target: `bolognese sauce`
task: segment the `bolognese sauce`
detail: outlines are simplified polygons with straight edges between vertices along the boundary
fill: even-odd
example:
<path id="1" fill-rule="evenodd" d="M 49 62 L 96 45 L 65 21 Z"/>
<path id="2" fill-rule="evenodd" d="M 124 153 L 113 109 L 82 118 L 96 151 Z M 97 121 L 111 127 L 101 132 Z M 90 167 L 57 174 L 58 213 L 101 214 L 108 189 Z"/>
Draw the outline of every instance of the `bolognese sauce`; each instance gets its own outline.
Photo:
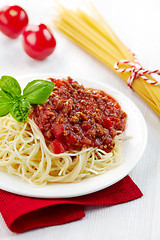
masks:
<path id="1" fill-rule="evenodd" d="M 66 79 L 55 79 L 51 78 L 50 80 L 55 83 L 55 87 L 48 100 L 45 104 L 33 108 L 30 117 L 33 118 L 36 123 L 42 132 L 46 140 L 51 146 L 54 153 L 58 154 L 67 151 L 76 150 L 80 150 L 84 147 L 97 147 L 109 153 L 114 147 L 114 137 L 125 129 L 127 115 L 121 108 L 118 102 L 113 98 L 101 90 L 97 90 L 89 88 L 85 88 L 76 81 L 69 77 Z"/>

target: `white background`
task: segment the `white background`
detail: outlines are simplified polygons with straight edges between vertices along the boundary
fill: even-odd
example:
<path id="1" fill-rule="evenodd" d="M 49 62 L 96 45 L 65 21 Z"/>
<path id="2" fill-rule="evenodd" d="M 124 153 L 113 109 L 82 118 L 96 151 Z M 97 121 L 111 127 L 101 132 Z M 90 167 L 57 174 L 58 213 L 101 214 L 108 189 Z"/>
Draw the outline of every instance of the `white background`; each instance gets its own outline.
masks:
<path id="1" fill-rule="evenodd" d="M 127 240 L 134 240 L 138 239 L 145 240 L 160 240 L 160 147 L 160 119 L 137 95 L 128 88 L 124 82 L 101 63 L 75 45 L 69 40 L 51 27 L 57 40 L 57 46 L 54 54 L 44 61 L 39 62 L 31 59 L 23 52 L 21 41 L 21 37 L 15 40 L 8 39 L 0 33 L 0 75 L 10 75 L 14 77 L 27 74 L 62 73 L 66 73 L 71 76 L 76 75 L 82 78 L 91 79 L 108 84 L 126 94 L 130 99 L 134 101 L 141 111 L 146 120 L 149 137 L 146 150 L 141 160 L 132 171 L 130 175 L 143 192 L 144 196 L 137 200 L 116 206 L 108 207 L 85 207 L 86 217 L 81 220 L 60 226 L 56 226 L 34 230 L 21 234 L 15 234 L 9 231 L 0 215 L 0 240 L 12 240 L 54 239 L 85 240 L 96 239 L 101 240 L 105 239 L 114 240 L 120 239 Z M 110 1 L 100 0 L 93 1 L 106 20 L 112 28 L 128 47 L 138 54 L 139 59 L 143 66 L 152 69 L 160 68 L 160 16 L 159 12 L 160 8 L 160 0 L 136 0 L 132 1 L 128 0 L 114 0 Z M 51 0 L 42 1 L 38 0 L 14 0 L 10 1 L 6 0 L 0 0 L 0 7 L 6 4 L 18 4 L 25 8 L 29 16 L 30 22 L 38 24 L 43 22 L 51 26 L 53 14 L 52 7 L 55 3 Z M 78 6 L 82 5 L 82 1 L 73 0 L 63 1 L 69 6 Z"/>

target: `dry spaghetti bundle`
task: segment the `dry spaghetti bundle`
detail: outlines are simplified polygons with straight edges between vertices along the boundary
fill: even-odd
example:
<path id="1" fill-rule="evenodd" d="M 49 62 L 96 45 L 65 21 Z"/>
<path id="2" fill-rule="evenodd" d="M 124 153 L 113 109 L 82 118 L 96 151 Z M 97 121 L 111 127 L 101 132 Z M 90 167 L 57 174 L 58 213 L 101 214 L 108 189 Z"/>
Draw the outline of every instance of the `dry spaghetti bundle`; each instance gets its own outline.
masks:
<path id="1" fill-rule="evenodd" d="M 143 100 L 160 116 L 160 88 L 159 83 L 150 75 L 153 73 L 160 75 L 160 71 L 157 70 L 151 71 L 143 69 L 136 59 L 134 54 L 131 53 L 128 49 L 119 39 L 108 25 L 103 18 L 97 11 L 95 7 L 92 4 L 88 5 L 90 11 L 90 15 L 79 9 L 75 11 L 70 10 L 63 7 L 64 6 L 59 5 L 59 17 L 54 22 L 57 28 L 72 39 L 72 40 L 106 65 L 123 79 L 136 93 L 140 95 Z"/>

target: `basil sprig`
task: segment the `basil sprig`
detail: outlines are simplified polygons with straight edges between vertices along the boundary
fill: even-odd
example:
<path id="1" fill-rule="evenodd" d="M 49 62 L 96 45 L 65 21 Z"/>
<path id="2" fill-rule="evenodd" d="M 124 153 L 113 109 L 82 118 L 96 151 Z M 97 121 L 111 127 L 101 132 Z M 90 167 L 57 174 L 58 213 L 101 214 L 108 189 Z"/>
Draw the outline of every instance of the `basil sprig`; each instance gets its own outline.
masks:
<path id="1" fill-rule="evenodd" d="M 21 92 L 21 88 L 17 80 L 14 78 L 10 76 L 2 76 L 0 80 L 0 117 L 6 116 L 9 113 L 11 113 L 12 117 L 16 119 L 19 122 L 23 122 L 28 116 L 30 109 L 31 105 L 43 104 L 46 102 L 54 88 L 55 84 L 53 82 L 45 80 L 34 80 L 28 83 L 24 89 L 22 95 Z"/>
<path id="2" fill-rule="evenodd" d="M 46 102 L 50 95 L 53 90 L 55 84 L 54 83 L 50 81 L 40 80 L 33 80 L 33 81 L 28 83 L 24 89 L 23 92 L 24 99 L 25 97 L 30 103 L 31 104 L 44 104 Z"/>

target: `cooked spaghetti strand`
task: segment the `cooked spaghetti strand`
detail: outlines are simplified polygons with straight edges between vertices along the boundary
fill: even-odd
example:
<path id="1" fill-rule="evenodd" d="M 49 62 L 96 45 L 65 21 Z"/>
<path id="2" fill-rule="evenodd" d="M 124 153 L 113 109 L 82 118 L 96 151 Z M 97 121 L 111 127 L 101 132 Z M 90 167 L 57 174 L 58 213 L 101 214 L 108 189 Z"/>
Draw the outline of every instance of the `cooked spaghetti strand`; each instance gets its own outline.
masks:
<path id="1" fill-rule="evenodd" d="M 1 170 L 9 172 L 11 174 L 17 175 L 27 182 L 37 185 L 43 185 L 48 183 L 59 182 L 67 183 L 70 182 L 76 182 L 86 178 L 101 174 L 108 170 L 118 166 L 122 161 L 121 151 L 122 149 L 122 135 L 120 134 L 115 137 L 115 146 L 110 153 L 107 153 L 103 150 L 91 147 L 86 149 L 86 147 L 80 151 L 67 152 L 59 154 L 53 154 L 47 146 L 43 134 L 33 120 L 29 118 L 23 123 L 19 123 L 9 115 L 0 118 L 0 166 Z"/>

